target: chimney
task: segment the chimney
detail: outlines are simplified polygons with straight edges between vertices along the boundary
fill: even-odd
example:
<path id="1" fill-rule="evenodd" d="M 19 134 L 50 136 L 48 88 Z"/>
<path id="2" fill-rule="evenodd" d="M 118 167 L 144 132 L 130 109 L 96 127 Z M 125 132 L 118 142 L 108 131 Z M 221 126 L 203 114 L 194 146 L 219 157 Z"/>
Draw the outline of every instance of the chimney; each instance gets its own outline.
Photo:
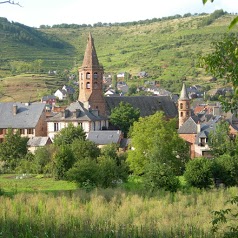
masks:
<path id="1" fill-rule="evenodd" d="M 200 133 L 201 131 L 201 126 L 200 121 L 198 121 L 197 126 L 197 133 Z"/>
<path id="2" fill-rule="evenodd" d="M 17 113 L 17 105 L 15 104 L 13 104 L 13 115 L 16 115 Z"/>

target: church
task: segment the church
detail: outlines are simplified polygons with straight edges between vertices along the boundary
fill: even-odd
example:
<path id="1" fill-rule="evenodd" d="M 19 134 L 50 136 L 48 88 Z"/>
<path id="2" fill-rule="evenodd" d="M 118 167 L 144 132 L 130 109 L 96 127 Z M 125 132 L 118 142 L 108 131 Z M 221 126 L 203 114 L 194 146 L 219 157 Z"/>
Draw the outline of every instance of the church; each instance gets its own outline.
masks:
<path id="1" fill-rule="evenodd" d="M 52 140 L 56 134 L 70 123 L 76 126 L 80 125 L 84 130 L 85 132 L 107 130 L 109 126 L 109 120 L 111 111 L 118 106 L 120 102 L 126 102 L 130 104 L 135 108 L 139 108 L 142 117 L 151 115 L 158 111 L 163 111 L 167 118 L 173 118 L 177 116 L 177 108 L 175 104 L 169 96 L 136 96 L 128 97 L 124 96 L 112 97 L 105 97 L 103 94 L 103 78 L 104 70 L 102 65 L 100 65 L 97 55 L 92 35 L 89 32 L 86 48 L 82 65 L 78 70 L 79 80 L 79 94 L 78 101 L 72 103 L 64 110 L 47 119 L 47 125 L 48 135 Z"/>

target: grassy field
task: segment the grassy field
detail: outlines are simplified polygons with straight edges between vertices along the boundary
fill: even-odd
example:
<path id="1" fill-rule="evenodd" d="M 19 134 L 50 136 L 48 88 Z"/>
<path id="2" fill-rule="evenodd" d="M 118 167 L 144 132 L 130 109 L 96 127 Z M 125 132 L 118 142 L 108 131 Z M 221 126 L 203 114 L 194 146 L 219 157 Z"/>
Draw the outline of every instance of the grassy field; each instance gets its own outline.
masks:
<path id="1" fill-rule="evenodd" d="M 53 237 L 128 237 L 174 237 L 212 238 L 216 236 L 211 231 L 212 211 L 226 208 L 228 206 L 225 201 L 238 194 L 238 188 L 206 190 L 193 189 L 185 192 L 180 191 L 174 194 L 162 191 L 151 194 L 147 192 L 140 193 L 127 191 L 123 189 L 96 189 L 90 192 L 76 188 L 75 184 L 62 181 L 54 181 L 51 179 L 33 177 L 35 178 L 16 179 L 16 175 L 0 175 L 0 186 L 7 191 L 10 196 L 0 196 L 0 233 L 2 237 Z M 222 232 L 219 232 L 216 237 L 222 237 Z M 229 205 L 235 212 L 237 207 Z"/>
<path id="2" fill-rule="evenodd" d="M 46 74 L 21 74 L 23 75 L 10 76 L 5 78 L 1 80 L 1 94 L 2 92 L 1 101 L 4 102 L 13 101 L 26 102 L 30 101 L 32 102 L 41 100 L 42 96 L 51 94 L 68 82 L 56 76 L 50 76 Z"/>

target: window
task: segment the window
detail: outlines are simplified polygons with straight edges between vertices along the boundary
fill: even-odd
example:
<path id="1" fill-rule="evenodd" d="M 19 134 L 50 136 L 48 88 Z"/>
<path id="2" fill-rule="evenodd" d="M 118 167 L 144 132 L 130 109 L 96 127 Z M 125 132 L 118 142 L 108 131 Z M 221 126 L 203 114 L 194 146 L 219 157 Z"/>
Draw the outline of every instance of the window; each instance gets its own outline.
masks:
<path id="1" fill-rule="evenodd" d="M 81 89 L 83 89 L 83 83 L 81 83 Z"/>
<path id="2" fill-rule="evenodd" d="M 86 87 L 88 89 L 90 89 L 90 84 L 91 83 L 87 82 Z"/>
<path id="3" fill-rule="evenodd" d="M 186 102 L 186 109 L 189 109 L 189 102 Z"/>
<path id="4" fill-rule="evenodd" d="M 200 146 L 204 147 L 206 143 L 206 138 L 200 138 Z"/>
<path id="5" fill-rule="evenodd" d="M 28 130 L 27 128 L 27 134 L 34 134 L 34 129 L 33 128 L 29 128 Z"/>
<path id="6" fill-rule="evenodd" d="M 189 112 L 186 112 L 186 116 L 189 117 Z"/>
<path id="7" fill-rule="evenodd" d="M 181 111 L 180 116 L 183 117 L 183 112 L 182 113 Z"/>
<path id="8" fill-rule="evenodd" d="M 98 77 L 98 76 L 97 72 L 94 72 L 94 79 L 97 79 Z"/>
<path id="9" fill-rule="evenodd" d="M 54 123 L 54 131 L 58 131 L 59 129 L 59 123 Z"/>
<path id="10" fill-rule="evenodd" d="M 3 129 L 0 129 L 0 133 L 2 136 L 3 133 Z"/>
<path id="11" fill-rule="evenodd" d="M 25 129 L 20 129 L 20 131 L 19 131 L 21 135 L 24 135 L 25 133 Z"/>
<path id="12" fill-rule="evenodd" d="M 97 89 L 98 87 L 98 86 L 97 82 L 94 82 L 94 89 Z"/>
<path id="13" fill-rule="evenodd" d="M 180 109 L 183 109 L 183 103 L 180 103 Z"/>
<path id="14" fill-rule="evenodd" d="M 81 73 L 81 80 L 83 80 L 83 73 Z"/>
<path id="15" fill-rule="evenodd" d="M 90 79 L 90 73 L 86 73 L 86 79 Z"/>

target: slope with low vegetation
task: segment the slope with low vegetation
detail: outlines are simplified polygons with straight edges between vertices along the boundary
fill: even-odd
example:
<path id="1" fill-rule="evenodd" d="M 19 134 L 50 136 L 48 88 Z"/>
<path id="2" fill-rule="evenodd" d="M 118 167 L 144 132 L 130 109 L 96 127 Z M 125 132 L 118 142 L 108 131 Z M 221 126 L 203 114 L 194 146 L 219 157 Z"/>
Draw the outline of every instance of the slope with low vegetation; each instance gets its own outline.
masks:
<path id="1" fill-rule="evenodd" d="M 30 73 L 45 73 L 51 70 L 55 70 L 63 72 L 66 69 L 77 74 L 77 67 L 81 65 L 88 34 L 90 31 L 94 38 L 98 57 L 100 62 L 104 67 L 106 73 L 115 73 L 126 71 L 132 75 L 130 82 L 141 86 L 145 80 L 139 80 L 137 76 L 139 71 L 146 71 L 150 77 L 149 80 L 155 80 L 159 81 L 161 85 L 175 93 L 179 92 L 181 84 L 181 80 L 187 80 L 195 84 L 207 85 L 209 80 L 212 76 L 206 74 L 204 70 L 198 67 L 198 61 L 199 55 L 207 53 L 211 48 L 211 42 L 221 38 L 223 34 L 228 33 L 228 24 L 234 16 L 226 13 L 221 10 L 218 10 L 209 15 L 205 14 L 197 15 L 185 14 L 183 17 L 179 15 L 171 17 L 134 22 L 109 24 L 103 23 L 98 23 L 93 26 L 89 25 L 64 24 L 51 26 L 43 26 L 39 29 L 31 28 L 18 23 L 9 22 L 4 18 L 0 18 L 0 32 L 1 38 L 0 57 L 0 79 L 13 74 Z M 37 68 L 33 62 L 36 62 L 41 60 L 41 68 Z M 217 81 L 216 83 L 222 85 L 223 81 Z M 233 28 L 232 31 L 237 33 L 237 28 Z"/>

